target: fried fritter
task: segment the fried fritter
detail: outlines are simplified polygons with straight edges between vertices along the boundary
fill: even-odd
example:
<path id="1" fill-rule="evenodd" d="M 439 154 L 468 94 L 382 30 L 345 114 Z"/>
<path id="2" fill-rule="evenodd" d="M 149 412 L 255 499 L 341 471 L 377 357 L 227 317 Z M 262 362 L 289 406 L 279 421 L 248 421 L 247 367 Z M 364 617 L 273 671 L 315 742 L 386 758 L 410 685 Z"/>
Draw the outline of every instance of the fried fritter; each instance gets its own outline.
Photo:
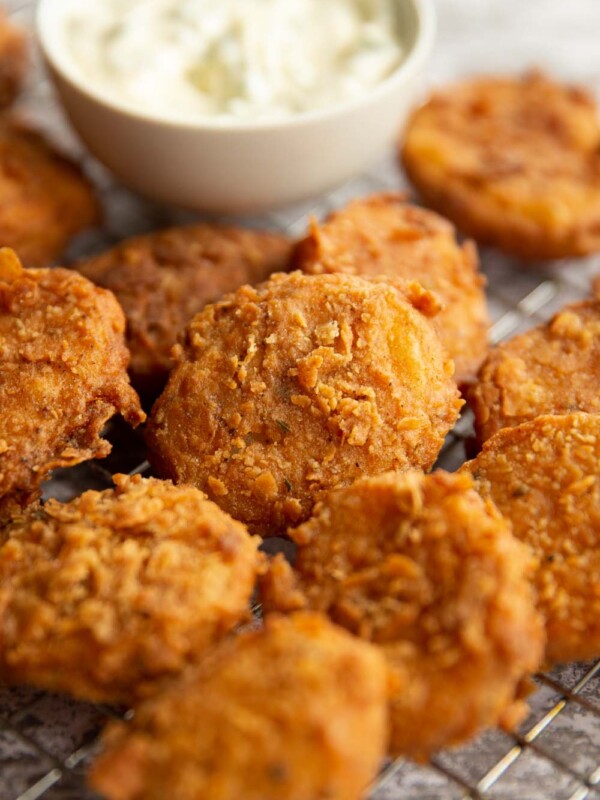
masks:
<path id="1" fill-rule="evenodd" d="M 437 294 L 444 306 L 436 321 L 442 342 L 455 362 L 456 380 L 460 385 L 473 379 L 488 350 L 487 332 L 489 325 L 484 288 L 485 281 L 478 269 L 477 249 L 471 241 L 459 246 L 456 241 L 454 228 L 451 224 L 434 213 L 407 203 L 401 194 L 383 194 L 352 202 L 349 206 L 335 213 L 321 226 L 313 221 L 309 234 L 297 247 L 295 254 L 295 266 L 311 274 L 343 272 L 367 277 L 380 275 L 417 280 L 427 289 Z"/>
<path id="2" fill-rule="evenodd" d="M 110 444 L 99 437 L 106 422 L 118 412 L 134 426 L 145 420 L 137 396 L 129 384 L 126 370 L 129 356 L 124 341 L 125 320 L 121 309 L 111 293 L 98 288 L 77 273 L 62 269 L 24 270 L 12 250 L 0 250 L 0 521 L 38 497 L 40 483 L 51 470 L 108 455 Z"/>
<path id="3" fill-rule="evenodd" d="M 77 165 L 58 154 L 42 136 L 28 127 L 4 117 L 0 121 L 0 245 L 13 248 L 27 267 L 46 266 L 60 256 L 72 237 L 81 231 L 96 224 L 100 217 L 99 207 L 92 188 Z"/>
<path id="4" fill-rule="evenodd" d="M 333 621 L 380 646 L 400 678 L 400 689 L 391 701 L 392 752 L 423 760 L 440 748 L 459 743 L 483 728 L 499 724 L 512 727 L 527 710 L 522 698 L 526 676 L 538 667 L 544 648 L 543 624 L 535 608 L 529 577 L 530 556 L 492 505 L 481 500 L 470 477 L 437 472 L 427 476 L 411 472 L 403 474 L 391 473 L 361 480 L 351 486 L 331 492 L 315 509 L 312 519 L 290 533 L 298 548 L 295 577 L 279 556 L 263 591 L 266 606 L 287 610 L 304 605 L 329 614 Z"/>
<path id="5" fill-rule="evenodd" d="M 24 31 L 9 20 L 5 11 L 0 7 L 0 109 L 9 106 L 17 97 L 24 81 L 29 61 L 28 56 L 26 35 Z"/>
<path id="6" fill-rule="evenodd" d="M 89 491 L 70 503 L 50 502 L 28 510 L 0 533 L 0 679 L 10 684 L 29 684 L 95 701 L 131 703 L 155 691 L 164 679 L 176 675 L 190 662 L 194 662 L 247 615 L 257 572 L 262 564 L 257 539 L 193 487 L 174 487 L 170 482 L 115 475 L 116 489 L 102 492 Z"/>
<path id="7" fill-rule="evenodd" d="M 123 308 L 127 319 L 127 341 L 131 354 L 130 371 L 134 385 L 142 394 L 155 398 L 164 387 L 172 364 L 171 350 L 181 332 L 196 313 L 209 303 L 247 283 L 252 284 L 264 281 L 274 272 L 288 270 L 292 244 L 285 236 L 265 232 L 202 224 L 180 228 L 174 228 L 130 239 L 104 254 L 76 265 L 77 269 L 96 284 L 113 291 Z"/>
<path id="8" fill-rule="evenodd" d="M 519 77 L 483 77 L 452 86 L 434 94 L 425 105 L 416 111 L 409 122 L 402 149 L 402 159 L 408 175 L 427 203 L 455 222 L 460 229 L 480 242 L 492 244 L 508 252 L 527 259 L 553 259 L 586 254 L 600 249 L 600 125 L 594 101 L 582 88 L 558 85 L 537 71 Z"/>
<path id="9" fill-rule="evenodd" d="M 154 407 L 147 435 L 152 461 L 160 475 L 198 486 L 235 517 L 263 536 L 283 534 L 288 526 L 308 518 L 314 501 L 322 491 L 349 483 L 364 474 L 375 474 L 391 469 L 430 468 L 441 449 L 445 435 L 455 422 L 462 404 L 452 377 L 453 369 L 427 316 L 437 309 L 436 300 L 418 284 L 370 280 L 341 274 L 310 276 L 298 272 L 277 276 L 256 288 L 245 287 L 197 315 L 186 332 L 185 345 L 165 391 Z"/>
<path id="10" fill-rule="evenodd" d="M 348 635 L 317 614 L 299 614 L 289 618 L 270 618 L 263 630 L 238 636 L 213 651 L 198 669 L 161 695 L 139 707 L 131 724 L 112 724 L 104 737 L 105 750 L 92 769 L 90 783 L 109 800 L 200 800 L 358 800 L 374 777 L 385 752 L 387 728 L 386 709 L 388 678 L 385 662 L 377 649 Z"/>
<path id="11" fill-rule="evenodd" d="M 554 662 L 580 660 L 600 656 L 600 468 L 600 415 L 576 413 L 563 416 L 543 416 L 514 428 L 502 430 L 486 442 L 479 456 L 461 469 L 474 475 L 479 493 L 492 499 L 504 516 L 511 521 L 515 535 L 529 545 L 537 559 L 535 581 L 539 606 L 546 620 L 548 660 Z"/>
<path id="12" fill-rule="evenodd" d="M 574 411 L 600 413 L 600 299 L 566 306 L 548 322 L 517 336 L 493 349 L 480 371 L 478 383 L 470 389 L 468 399 L 475 415 L 475 430 L 478 441 L 482 443 L 504 427 L 513 427 L 543 414 L 562 414 Z"/>

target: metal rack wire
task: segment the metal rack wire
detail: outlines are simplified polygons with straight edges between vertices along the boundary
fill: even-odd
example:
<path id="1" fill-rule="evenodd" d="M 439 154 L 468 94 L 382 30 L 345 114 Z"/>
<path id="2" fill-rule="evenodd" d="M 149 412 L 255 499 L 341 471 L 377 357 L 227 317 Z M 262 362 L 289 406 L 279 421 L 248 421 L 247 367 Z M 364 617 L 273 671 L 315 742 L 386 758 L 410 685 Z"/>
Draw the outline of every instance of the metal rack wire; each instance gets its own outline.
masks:
<path id="1" fill-rule="evenodd" d="M 425 768 L 400 760 L 387 765 L 372 788 L 371 800 L 504 800 L 582 800 L 600 797 L 600 662 L 570 665 L 536 677 L 538 690 L 531 698 L 531 716 L 513 735 L 491 730 L 466 747 L 439 755 Z M 113 709 L 74 702 L 65 698 L 33 690 L 0 688 L 0 800 L 92 800 L 84 781 L 85 769 L 96 748 L 98 733 L 109 718 L 118 714 Z M 547 270 L 522 272 L 514 263 L 493 253 L 482 253 L 488 280 L 488 296 L 494 325 L 491 333 L 494 341 L 505 339 L 545 318 L 565 303 L 588 294 L 590 274 L 600 268 L 592 259 Z M 187 219 L 187 215 L 143 202 L 115 183 L 98 165 L 88 160 L 87 165 L 100 187 L 108 214 L 103 231 L 80 242 L 72 257 L 106 247 L 125 236 Z M 108 434 L 116 446 L 112 458 L 56 474 L 47 487 L 47 493 L 65 499 L 85 488 L 110 487 L 112 471 L 143 472 L 147 470 L 140 439 L 114 424 Z M 248 224 L 266 223 L 294 234 L 302 232 L 311 213 L 321 216 L 351 198 L 371 192 L 402 188 L 401 179 L 390 159 L 315 204 L 309 204 L 260 220 L 247 220 Z M 38 64 L 22 105 L 25 114 L 36 119 L 69 149 L 78 154 L 78 147 L 64 123 Z M 468 414 L 448 438 L 439 465 L 454 470 L 464 459 L 464 441 L 471 433 Z M 7 4 L 15 19 L 31 27 L 36 0 L 13 0 Z"/>

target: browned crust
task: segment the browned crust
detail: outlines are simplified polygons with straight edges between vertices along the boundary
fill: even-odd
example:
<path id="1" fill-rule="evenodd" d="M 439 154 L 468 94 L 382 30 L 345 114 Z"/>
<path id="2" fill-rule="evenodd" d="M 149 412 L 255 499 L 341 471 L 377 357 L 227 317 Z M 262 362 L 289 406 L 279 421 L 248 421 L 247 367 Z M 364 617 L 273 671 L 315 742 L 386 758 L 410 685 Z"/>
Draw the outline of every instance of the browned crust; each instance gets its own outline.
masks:
<path id="1" fill-rule="evenodd" d="M 156 691 L 160 684 L 203 656 L 209 647 L 246 618 L 257 572 L 262 564 L 257 539 L 192 487 L 175 487 L 169 482 L 116 475 L 116 488 L 101 493 L 90 491 L 67 504 L 49 501 L 44 507 L 33 507 L 3 530 L 0 540 L 0 679 L 10 684 L 29 684 L 95 701 L 129 703 Z"/>
<path id="2" fill-rule="evenodd" d="M 100 221 L 100 207 L 91 184 L 77 164 L 61 155 L 42 135 L 20 121 L 6 117 L 0 121 L 0 245 L 15 249 L 23 263 L 29 267 L 45 267 L 61 256 L 72 237 L 86 229 L 94 226 Z"/>
<path id="3" fill-rule="evenodd" d="M 264 281 L 273 273 L 288 270 L 292 244 L 286 236 L 270 232 L 205 224 L 198 224 L 155 232 L 127 240 L 105 253 L 76 265 L 77 269 L 98 285 L 113 291 L 124 310 L 127 321 L 127 343 L 131 353 L 130 371 L 134 385 L 145 396 L 154 399 L 164 387 L 173 363 L 170 351 L 187 324 L 205 305 L 246 284 L 254 284 Z"/>
<path id="4" fill-rule="evenodd" d="M 152 462 L 161 475 L 198 486 L 235 517 L 263 536 L 283 534 L 288 526 L 306 519 L 318 494 L 337 485 L 345 485 L 364 474 L 375 474 L 389 469 L 430 468 L 441 448 L 445 436 L 456 420 L 462 404 L 451 376 L 453 369 L 427 316 L 436 313 L 437 301 L 418 284 L 379 282 L 342 274 L 309 276 L 298 273 L 278 275 L 256 288 L 245 287 L 197 315 L 188 328 L 180 359 L 163 394 L 154 407 L 147 432 Z"/>
<path id="5" fill-rule="evenodd" d="M 46 270 L 23 270 L 13 251 L 0 250 L 0 520 L 38 497 L 40 483 L 51 470 L 108 455 L 111 445 L 100 437 L 104 424 L 118 412 L 134 426 L 145 420 L 137 396 L 131 387 L 126 372 L 129 356 L 125 346 L 123 313 L 112 294 L 95 286 L 77 273 L 62 269 Z"/>
<path id="6" fill-rule="evenodd" d="M 353 486 L 331 492 L 315 509 L 311 520 L 290 533 L 298 548 L 294 577 L 279 556 L 262 588 L 266 607 L 286 610 L 304 606 L 328 613 L 334 622 L 381 646 L 398 677 L 400 689 L 391 701 L 391 752 L 423 760 L 439 749 L 462 742 L 488 726 L 516 724 L 527 713 L 522 696 L 526 677 L 539 666 L 544 646 L 543 624 L 535 608 L 530 581 L 530 555 L 512 536 L 509 527 L 490 502 L 486 503 L 476 494 L 471 477 L 437 472 L 429 476 L 413 473 L 390 473 L 356 482 Z"/>
<path id="7" fill-rule="evenodd" d="M 359 800 L 376 774 L 385 751 L 387 728 L 386 710 L 387 678 L 385 662 L 375 648 L 350 636 L 319 615 L 299 614 L 288 619 L 268 618 L 264 630 L 242 635 L 214 650 L 194 674 L 175 684 L 163 694 L 138 708 L 132 724 L 111 724 L 104 737 L 104 751 L 91 770 L 90 783 L 109 800 L 197 800 L 203 798 L 214 800 Z"/>
<path id="8" fill-rule="evenodd" d="M 0 108 L 4 108 L 12 104 L 22 88 L 29 64 L 29 56 L 25 31 L 11 22 L 3 9 L 0 9 Z"/>
<path id="9" fill-rule="evenodd" d="M 394 278 L 419 281 L 425 288 L 437 294 L 444 306 L 435 322 L 442 341 L 455 363 L 455 377 L 459 385 L 472 381 L 487 352 L 489 320 L 484 290 L 485 280 L 480 272 L 477 250 L 473 242 L 457 243 L 453 226 L 433 212 L 408 204 L 402 194 L 387 193 L 356 200 L 341 210 L 333 213 L 322 225 L 312 222 L 308 236 L 298 244 L 295 253 L 294 265 L 310 274 L 341 272 L 369 277 L 384 275 Z"/>
<path id="10" fill-rule="evenodd" d="M 480 371 L 477 384 L 469 390 L 468 399 L 475 416 L 475 429 L 478 441 L 482 443 L 504 427 L 513 427 L 543 414 L 562 414 L 578 410 L 596 413 L 600 412 L 600 300 L 592 300 L 566 306 L 548 322 L 517 336 L 493 349 Z"/>
<path id="11" fill-rule="evenodd" d="M 514 534 L 531 548 L 536 560 L 534 581 L 539 607 L 545 619 L 548 640 L 546 655 L 550 662 L 586 660 L 600 655 L 600 468 L 600 415 L 578 413 L 562 416 L 543 416 L 514 428 L 502 430 L 486 442 L 477 458 L 463 466 L 462 470 L 473 475 L 480 493 L 494 502 L 505 517 L 511 521 Z"/>
<path id="12" fill-rule="evenodd" d="M 494 245 L 510 253 L 528 260 L 551 259 L 582 255 L 600 250 L 600 129 L 596 108 L 590 96 L 579 87 L 560 86 L 537 71 L 518 78 L 496 77 L 478 78 L 436 92 L 410 119 L 401 148 L 401 159 L 409 177 L 427 203 L 455 222 L 460 229 L 480 242 Z"/>

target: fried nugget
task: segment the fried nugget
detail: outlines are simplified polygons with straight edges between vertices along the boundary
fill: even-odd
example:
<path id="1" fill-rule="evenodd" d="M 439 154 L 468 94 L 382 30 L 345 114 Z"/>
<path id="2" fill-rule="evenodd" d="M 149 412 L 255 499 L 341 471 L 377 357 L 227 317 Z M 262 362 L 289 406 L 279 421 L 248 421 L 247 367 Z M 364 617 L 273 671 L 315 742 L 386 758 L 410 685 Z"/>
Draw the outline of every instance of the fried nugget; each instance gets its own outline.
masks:
<path id="1" fill-rule="evenodd" d="M 600 299 L 566 306 L 548 322 L 517 336 L 493 349 L 480 371 L 478 383 L 468 391 L 468 399 L 475 416 L 475 430 L 478 441 L 482 443 L 504 427 L 513 427 L 543 414 L 562 414 L 574 411 L 600 413 Z"/>
<path id="2" fill-rule="evenodd" d="M 95 701 L 131 703 L 157 690 L 163 681 L 202 657 L 207 649 L 248 615 L 249 602 L 262 558 L 258 552 L 259 541 L 193 487 L 175 487 L 169 482 L 117 475 L 115 489 L 102 492 L 89 491 L 68 504 L 52 501 L 28 510 L 0 533 L 0 678 L 8 684 L 29 684 Z"/>
<path id="3" fill-rule="evenodd" d="M 180 228 L 174 228 L 130 239 L 96 258 L 77 264 L 76 268 L 96 284 L 113 291 L 123 308 L 127 319 L 127 342 L 132 356 L 130 368 L 133 383 L 144 396 L 156 397 L 164 387 L 172 364 L 171 350 L 179 334 L 196 313 L 209 303 L 247 283 L 252 284 L 264 281 L 274 272 L 288 270 L 292 244 L 285 236 L 266 232 L 202 224 Z"/>
<path id="4" fill-rule="evenodd" d="M 470 80 L 435 93 L 426 104 L 415 112 L 408 124 L 402 148 L 402 159 L 408 175 L 427 203 L 455 222 L 460 229 L 480 242 L 492 244 L 509 253 L 528 259 L 551 259 L 582 255 L 600 250 L 600 127 L 596 107 L 590 96 L 581 87 L 561 86 L 537 71 L 519 77 L 486 77 Z"/>
<path id="5" fill-rule="evenodd" d="M 552 662 L 582 660 L 600 656 L 600 464 L 600 416 L 582 413 L 559 416 L 543 416 L 514 428 L 502 430 L 486 442 L 477 458 L 463 466 L 462 470 L 472 474 L 482 495 L 493 500 L 503 515 L 511 521 L 515 535 L 532 549 L 536 558 L 535 586 L 538 594 L 538 604 L 546 621 L 547 637 L 547 659 Z"/>
<path id="6" fill-rule="evenodd" d="M 348 207 L 335 213 L 321 226 L 313 222 L 308 236 L 298 244 L 295 254 L 295 266 L 311 274 L 342 272 L 367 276 L 385 275 L 397 278 L 418 280 L 427 289 L 437 294 L 445 306 L 437 318 L 438 333 L 455 364 L 457 383 L 462 384 L 473 379 L 487 352 L 489 320 L 484 290 L 485 281 L 478 269 L 477 249 L 471 241 L 459 246 L 456 241 L 454 227 L 435 213 L 407 204 L 401 194 L 383 194 L 352 202 Z"/>
<path id="7" fill-rule="evenodd" d="M 104 738 L 105 751 L 92 768 L 90 783 L 109 800 L 199 800 L 359 800 L 374 777 L 384 755 L 387 734 L 386 701 L 388 678 L 385 663 L 377 649 L 346 634 L 319 615 L 299 614 L 289 618 L 270 618 L 263 630 L 242 635 L 214 650 L 196 671 L 159 696 L 138 708 L 132 724 L 111 724 Z"/>
<path id="8" fill-rule="evenodd" d="M 107 455 L 112 448 L 99 436 L 105 424 L 116 412 L 122 414 L 129 423 L 136 425 L 145 419 L 137 396 L 129 384 L 126 370 L 129 356 L 124 341 L 124 315 L 113 295 L 96 287 L 77 273 L 62 269 L 24 270 L 12 250 L 0 250 L 0 521 L 38 497 L 40 483 L 51 470 Z"/>
<path id="9" fill-rule="evenodd" d="M 459 743 L 486 727 L 501 724 L 512 727 L 527 711 L 522 698 L 525 677 L 539 666 L 544 646 L 543 623 L 535 608 L 529 577 L 530 556 L 492 504 L 479 498 L 471 478 L 439 472 L 426 476 L 411 472 L 403 474 L 391 473 L 361 480 L 351 486 L 331 492 L 315 509 L 312 519 L 290 533 L 298 548 L 295 578 L 279 556 L 275 574 L 264 584 L 265 606 L 289 610 L 298 604 L 328 613 L 333 621 L 380 646 L 399 677 L 400 688 L 391 703 L 392 751 L 422 761 L 438 749 Z"/>
<path id="10" fill-rule="evenodd" d="M 0 109 L 10 106 L 18 95 L 24 81 L 29 61 L 26 36 L 24 31 L 10 21 L 5 11 L 0 8 Z"/>
<path id="11" fill-rule="evenodd" d="M 0 120 L 0 246 L 13 247 L 27 267 L 44 267 L 60 256 L 72 237 L 83 230 L 96 224 L 100 217 L 99 206 L 91 186 L 78 166 L 57 153 L 41 135 L 29 128 L 5 117 Z"/>
<path id="12" fill-rule="evenodd" d="M 418 284 L 379 282 L 342 274 L 309 276 L 297 273 L 278 275 L 256 288 L 245 287 L 197 315 L 188 328 L 179 361 L 162 396 L 154 406 L 147 433 L 152 462 L 160 475 L 198 486 L 227 511 L 263 536 L 283 534 L 288 526 L 307 518 L 315 500 L 322 491 L 351 482 L 362 475 L 412 467 L 430 469 L 463 404 L 451 376 L 453 369 L 426 314 L 435 313 L 437 301 Z"/>

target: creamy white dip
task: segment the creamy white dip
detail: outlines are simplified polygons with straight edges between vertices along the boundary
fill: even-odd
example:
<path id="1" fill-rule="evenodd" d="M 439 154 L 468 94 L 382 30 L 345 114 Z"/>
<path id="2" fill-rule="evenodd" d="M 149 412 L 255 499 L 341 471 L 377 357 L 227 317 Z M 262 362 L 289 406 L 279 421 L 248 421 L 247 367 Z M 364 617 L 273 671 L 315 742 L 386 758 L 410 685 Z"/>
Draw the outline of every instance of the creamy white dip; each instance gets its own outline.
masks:
<path id="1" fill-rule="evenodd" d="M 278 119 L 339 105 L 365 94 L 384 80 L 400 65 L 404 55 L 393 0 L 85 0 L 67 21 L 67 47 L 83 78 L 91 85 L 136 110 L 178 120 L 198 120 L 201 116 L 229 122 Z"/>

